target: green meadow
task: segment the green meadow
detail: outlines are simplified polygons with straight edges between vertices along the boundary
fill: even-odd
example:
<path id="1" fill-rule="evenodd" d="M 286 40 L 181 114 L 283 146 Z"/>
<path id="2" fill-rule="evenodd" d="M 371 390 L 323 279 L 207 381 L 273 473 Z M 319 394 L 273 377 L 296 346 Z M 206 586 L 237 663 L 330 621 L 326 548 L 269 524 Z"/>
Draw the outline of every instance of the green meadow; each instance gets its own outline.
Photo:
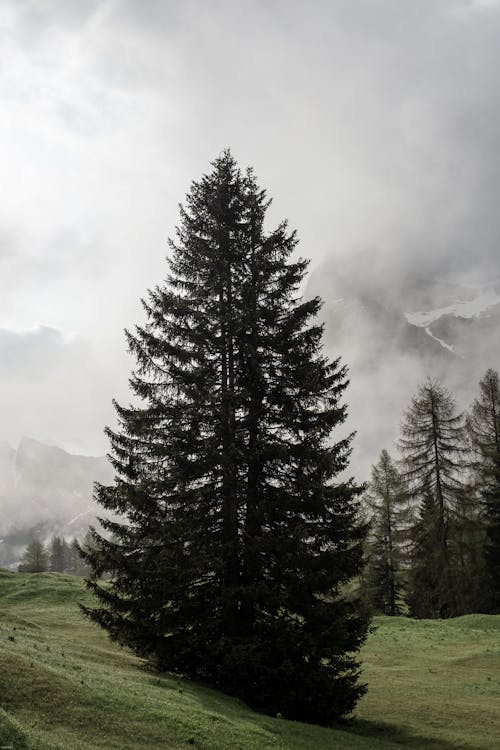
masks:
<path id="1" fill-rule="evenodd" d="M 81 579 L 59 574 L 19 574 L 0 571 L 0 745 L 22 750 L 172 749 L 236 750 L 301 749 L 391 750 L 398 748 L 449 750 L 459 748 L 499 750 L 500 746 L 500 616 L 473 615 L 446 621 L 417 621 L 400 618 L 377 618 L 362 653 L 363 677 L 370 687 L 350 724 L 329 729 L 258 715 L 240 702 L 208 688 L 171 676 L 160 676 L 147 670 L 139 659 L 112 643 L 104 633 L 81 617 L 77 603 L 90 601 Z"/>

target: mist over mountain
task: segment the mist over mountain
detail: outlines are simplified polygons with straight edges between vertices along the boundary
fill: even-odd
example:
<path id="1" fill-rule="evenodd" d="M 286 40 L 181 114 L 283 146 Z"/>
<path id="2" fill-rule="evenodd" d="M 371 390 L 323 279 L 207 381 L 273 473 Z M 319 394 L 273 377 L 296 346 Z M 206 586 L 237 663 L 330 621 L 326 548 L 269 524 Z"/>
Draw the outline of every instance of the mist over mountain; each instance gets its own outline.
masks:
<path id="1" fill-rule="evenodd" d="M 393 256 L 365 252 L 327 261 L 315 269 L 310 276 L 304 293 L 306 297 L 319 294 L 325 301 L 320 315 L 325 322 L 325 350 L 330 357 L 340 356 L 349 371 L 350 384 L 345 395 L 348 411 L 347 430 L 356 430 L 351 470 L 360 481 L 366 479 L 382 448 L 396 454 L 395 442 L 398 436 L 400 419 L 418 385 L 428 376 L 441 380 L 455 394 L 459 409 L 466 409 L 476 395 L 479 380 L 489 366 L 500 370 L 500 273 L 479 274 L 472 264 L 468 272 L 463 268 L 447 276 L 445 263 L 422 262 L 421 268 L 398 263 Z M 54 533 L 68 537 L 81 537 L 102 511 L 93 499 L 93 482 L 112 483 L 113 471 L 106 458 L 77 455 L 24 436 L 16 450 L 5 442 L 0 443 L 0 565 L 15 565 L 28 541 L 35 535 L 47 540 Z"/>
<path id="2" fill-rule="evenodd" d="M 454 393 L 459 410 L 467 409 L 477 394 L 478 382 L 488 367 L 500 369 L 500 270 L 481 277 L 472 264 L 468 271 L 451 263 L 426 263 L 424 254 L 419 268 L 386 255 L 365 252 L 356 254 L 342 262 L 337 259 L 324 263 L 311 274 L 305 295 L 319 294 L 325 300 L 321 315 L 325 323 L 325 347 L 330 357 L 340 356 L 349 369 L 350 384 L 345 397 L 349 409 L 348 428 L 358 431 L 354 443 L 352 470 L 359 478 L 366 478 L 381 449 L 396 453 L 395 441 L 398 437 L 400 420 L 419 384 L 429 376 L 440 380 Z"/>
<path id="3" fill-rule="evenodd" d="M 0 443 L 0 565 L 9 565 L 18 561 L 24 547 L 35 535 L 44 540 L 55 533 L 69 538 L 82 538 L 90 524 L 95 524 L 96 518 L 102 511 L 93 499 L 93 484 L 97 481 L 107 483 L 113 481 L 113 470 L 105 457 L 91 457 L 71 454 L 57 447 L 47 445 L 26 437 L 21 440 L 17 450 L 6 443 Z"/>
<path id="4" fill-rule="evenodd" d="M 178 207 L 192 179 L 207 171 L 210 161 L 229 145 L 242 166 L 251 165 L 274 201 L 268 214 L 273 227 L 286 216 L 301 240 L 297 252 L 313 261 L 305 296 L 318 293 L 324 298 L 325 342 L 328 353 L 348 364 L 351 383 L 344 397 L 350 411 L 347 429 L 357 429 L 351 470 L 364 480 L 381 448 L 393 449 L 402 411 L 427 374 L 441 379 L 454 391 L 460 408 L 468 407 L 486 367 L 500 367 L 498 294 L 500 230 L 499 195 L 500 101 L 498 94 L 500 0 L 325 1 L 309 4 L 277 0 L 244 4 L 143 0 L 35 3 L 4 0 L 0 5 L 2 52 L 0 143 L 3 159 L 3 205 L 0 220 L 0 260 L 3 281 L 0 309 L 0 438 L 16 444 L 23 434 L 67 449 L 69 453 L 24 439 L 18 449 L 0 443 L 0 538 L 52 528 L 72 532 L 93 513 L 92 482 L 112 475 L 103 459 L 85 459 L 72 453 L 104 454 L 107 447 L 102 425 L 116 426 L 111 399 L 126 403 L 131 366 L 122 330 L 144 320 L 140 298 L 165 277 L 166 240 L 178 221 Z"/>

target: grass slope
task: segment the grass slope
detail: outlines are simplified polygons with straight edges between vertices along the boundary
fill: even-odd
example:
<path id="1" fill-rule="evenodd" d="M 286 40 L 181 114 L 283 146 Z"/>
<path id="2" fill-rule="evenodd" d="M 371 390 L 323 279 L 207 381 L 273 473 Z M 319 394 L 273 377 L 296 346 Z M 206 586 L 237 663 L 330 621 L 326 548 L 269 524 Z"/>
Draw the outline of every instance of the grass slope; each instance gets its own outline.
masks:
<path id="1" fill-rule="evenodd" d="M 466 748 L 477 750 L 497 750 L 500 746 L 500 617 L 470 616 L 444 622 L 380 618 L 363 651 L 364 675 L 371 688 L 358 707 L 357 719 L 349 728 L 327 729 L 258 715 L 236 700 L 199 685 L 169 676 L 158 676 L 143 669 L 139 660 L 111 643 L 104 633 L 81 618 L 76 603 L 90 600 L 80 579 L 56 574 L 17 574 L 0 571 L 0 746 L 11 746 L 16 750 L 48 750 L 147 749 L 260 750 L 286 748 L 292 750 L 393 750 L 404 747 L 416 750 Z"/>

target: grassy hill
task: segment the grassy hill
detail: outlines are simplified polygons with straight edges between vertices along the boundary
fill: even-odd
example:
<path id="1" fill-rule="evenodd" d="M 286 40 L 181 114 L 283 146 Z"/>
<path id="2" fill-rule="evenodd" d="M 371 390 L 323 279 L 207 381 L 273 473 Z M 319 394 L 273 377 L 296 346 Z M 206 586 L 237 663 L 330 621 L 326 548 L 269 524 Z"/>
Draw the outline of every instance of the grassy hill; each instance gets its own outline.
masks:
<path id="1" fill-rule="evenodd" d="M 356 720 L 348 728 L 328 729 L 258 715 L 236 700 L 209 689 L 171 676 L 161 677 L 145 670 L 138 659 L 111 643 L 104 633 L 81 618 L 76 602 L 89 600 L 81 580 L 58 574 L 17 574 L 0 571 L 0 746 L 11 746 L 16 750 L 45 750 L 148 749 L 177 750 L 195 748 L 206 750 L 309 750 L 394 750 L 398 748 L 448 750 L 459 748 L 499 750 L 500 738 L 500 616 L 469 616 L 450 621 L 417 621 L 379 617 L 363 651 L 364 674 L 370 692 L 359 704 Z"/>

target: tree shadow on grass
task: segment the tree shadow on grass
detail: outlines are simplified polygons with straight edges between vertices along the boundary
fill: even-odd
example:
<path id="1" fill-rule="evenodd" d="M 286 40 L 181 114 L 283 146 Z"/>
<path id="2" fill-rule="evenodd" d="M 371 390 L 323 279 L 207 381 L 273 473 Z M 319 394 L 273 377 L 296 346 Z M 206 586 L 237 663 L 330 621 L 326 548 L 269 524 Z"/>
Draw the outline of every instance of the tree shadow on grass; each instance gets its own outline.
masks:
<path id="1" fill-rule="evenodd" d="M 453 742 L 442 737 L 413 732 L 409 729 L 380 721 L 372 721 L 361 719 L 356 719 L 328 726 L 293 721 L 283 723 L 270 715 L 256 711 L 242 700 L 219 692 L 207 685 L 180 679 L 174 675 L 170 675 L 171 679 L 177 680 L 182 689 L 207 710 L 219 715 L 222 721 L 245 721 L 247 732 L 254 725 L 257 738 L 259 731 L 264 730 L 270 737 L 275 736 L 291 743 L 290 748 L 302 747 L 299 740 L 317 741 L 322 749 L 327 736 L 316 735 L 316 729 L 321 732 L 330 730 L 341 733 L 337 741 L 341 741 L 340 737 L 350 735 L 362 741 L 366 741 L 366 747 L 383 748 L 394 750 L 398 747 L 410 750 L 471 750 L 471 744 Z"/>
<path id="2" fill-rule="evenodd" d="M 399 726 L 383 722 L 378 722 L 360 719 L 356 719 L 348 727 L 343 727 L 345 731 L 361 737 L 373 739 L 379 742 L 385 741 L 405 748 L 422 750 L 423 747 L 426 750 L 470 750 L 471 745 L 452 742 L 441 737 L 413 733 Z"/>

